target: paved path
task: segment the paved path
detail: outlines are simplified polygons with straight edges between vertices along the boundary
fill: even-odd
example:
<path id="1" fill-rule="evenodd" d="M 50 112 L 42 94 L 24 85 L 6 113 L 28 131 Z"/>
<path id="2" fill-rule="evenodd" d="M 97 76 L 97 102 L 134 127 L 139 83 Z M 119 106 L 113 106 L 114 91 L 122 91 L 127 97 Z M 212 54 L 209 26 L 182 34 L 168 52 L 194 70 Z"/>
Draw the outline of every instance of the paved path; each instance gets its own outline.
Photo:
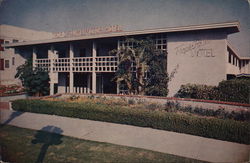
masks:
<path id="1" fill-rule="evenodd" d="M 58 127 L 63 131 L 63 135 L 89 140 L 111 143 L 121 145 L 141 148 L 166 153 L 212 162 L 242 162 L 248 160 L 250 147 L 246 145 L 211 139 L 190 135 L 147 128 L 103 122 L 70 118 L 51 115 L 28 113 L 15 112 L 8 110 L 0 110 L 0 119 L 2 123 L 24 128 L 39 130 L 47 126 L 53 126 Z"/>

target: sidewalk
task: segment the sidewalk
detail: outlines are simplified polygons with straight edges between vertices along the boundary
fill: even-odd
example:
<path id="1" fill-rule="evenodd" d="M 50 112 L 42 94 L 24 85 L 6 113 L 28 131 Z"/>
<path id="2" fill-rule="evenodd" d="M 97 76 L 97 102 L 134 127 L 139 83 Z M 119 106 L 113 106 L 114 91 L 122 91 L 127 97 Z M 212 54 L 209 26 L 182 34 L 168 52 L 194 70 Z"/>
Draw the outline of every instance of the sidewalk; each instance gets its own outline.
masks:
<path id="1" fill-rule="evenodd" d="M 29 129 L 39 130 L 46 126 L 54 126 L 63 130 L 63 135 L 79 138 L 89 140 L 103 142 L 146 149 L 181 156 L 201 160 L 212 162 L 246 162 L 249 158 L 249 154 L 250 146 L 248 145 L 241 144 L 223 141 L 212 139 L 166 131 L 140 127 L 118 124 L 95 121 L 70 118 L 51 115 L 28 113 L 16 112 L 0 109 L 0 117 L 1 123 Z"/>

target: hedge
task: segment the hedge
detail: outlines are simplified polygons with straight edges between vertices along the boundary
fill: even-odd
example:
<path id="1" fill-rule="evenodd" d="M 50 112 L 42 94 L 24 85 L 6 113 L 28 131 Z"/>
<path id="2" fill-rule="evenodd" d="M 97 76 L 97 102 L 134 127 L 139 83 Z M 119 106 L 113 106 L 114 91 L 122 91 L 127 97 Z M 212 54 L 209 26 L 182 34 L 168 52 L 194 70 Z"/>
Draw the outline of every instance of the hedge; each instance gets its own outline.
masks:
<path id="1" fill-rule="evenodd" d="M 226 101 L 244 103 L 250 103 L 250 80 L 248 79 L 232 79 L 234 80 L 229 80 L 220 82 L 218 86 L 211 86 L 196 84 L 191 84 L 181 85 L 180 89 L 179 90 L 175 96 L 177 97 L 186 98 L 202 99 L 209 100 L 215 100 Z"/>
<path id="2" fill-rule="evenodd" d="M 220 92 L 220 96 L 219 99 L 223 101 L 229 101 L 245 103 L 250 103 L 250 80 L 244 79 L 236 79 L 232 80 L 229 80 L 220 82 L 218 86 L 218 91 Z"/>
<path id="3" fill-rule="evenodd" d="M 198 115 L 201 116 L 213 117 L 223 119 L 231 119 L 239 121 L 246 121 L 250 122 L 250 109 L 248 112 L 247 110 L 231 111 L 225 110 L 224 108 L 214 109 L 210 109 L 199 107 L 192 107 L 191 105 L 187 106 L 181 106 L 179 102 L 172 102 L 168 101 L 165 105 L 165 106 L 164 110 L 168 112 L 176 112 L 178 111 L 185 112 Z"/>
<path id="4" fill-rule="evenodd" d="M 214 100 L 218 98 L 216 97 L 219 93 L 215 86 L 210 86 L 198 84 L 188 84 L 184 85 L 181 85 L 181 86 L 176 95 L 175 95 L 176 97 L 185 98 L 201 99 L 210 100 Z"/>
<path id="5" fill-rule="evenodd" d="M 86 119 L 101 121 L 124 124 L 146 127 L 189 134 L 211 138 L 246 144 L 250 144 L 250 124 L 247 122 L 243 122 L 231 120 L 225 120 L 214 118 L 205 118 L 188 115 L 173 113 L 157 111 L 152 111 L 141 109 L 131 109 L 127 107 L 123 107 L 111 106 L 102 104 L 90 103 L 82 103 L 58 101 L 30 100 L 17 100 L 12 103 L 13 110 L 20 111 L 47 114 Z"/>

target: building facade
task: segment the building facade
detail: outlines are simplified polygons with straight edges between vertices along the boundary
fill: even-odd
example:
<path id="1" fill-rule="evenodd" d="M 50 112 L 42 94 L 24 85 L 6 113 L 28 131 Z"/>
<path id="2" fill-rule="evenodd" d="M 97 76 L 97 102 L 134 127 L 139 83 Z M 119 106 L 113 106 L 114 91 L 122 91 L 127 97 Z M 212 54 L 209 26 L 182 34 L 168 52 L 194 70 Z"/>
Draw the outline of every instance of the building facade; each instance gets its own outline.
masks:
<path id="1" fill-rule="evenodd" d="M 49 39 L 53 37 L 52 33 L 40 31 L 31 30 L 29 29 L 23 28 L 7 25 L 0 25 L 0 84 L 4 85 L 19 84 L 20 84 L 20 81 L 14 77 L 16 73 L 16 68 L 20 65 L 24 63 L 28 56 L 24 56 L 17 54 L 17 52 L 12 48 L 5 48 L 1 46 L 2 44 L 6 44 L 7 45 L 11 43 L 23 42 L 25 41 L 40 40 Z"/>
<path id="2" fill-rule="evenodd" d="M 61 93 L 127 93 L 122 85 L 118 85 L 111 80 L 117 70 L 118 58 L 116 55 L 110 55 L 109 51 L 118 48 L 124 44 L 124 40 L 128 37 L 139 38 L 143 38 L 151 35 L 155 40 L 156 49 L 161 49 L 167 51 L 167 72 L 170 74 L 175 71 L 174 76 L 169 83 L 169 96 L 173 96 L 179 89 L 182 84 L 192 83 L 197 84 L 217 85 L 220 81 L 225 80 L 233 76 L 249 74 L 250 70 L 249 62 L 250 58 L 239 56 L 227 41 L 227 35 L 239 32 L 239 22 L 228 22 L 226 23 L 210 24 L 178 27 L 153 29 L 136 31 L 121 31 L 115 26 L 108 30 L 98 29 L 89 30 L 83 32 L 79 31 L 64 33 L 59 33 L 52 39 L 33 41 L 19 42 L 8 44 L 4 44 L 3 47 L 8 48 L 14 48 L 17 54 L 26 58 L 32 58 L 34 67 L 42 68 L 49 71 L 50 79 L 50 94 Z"/>

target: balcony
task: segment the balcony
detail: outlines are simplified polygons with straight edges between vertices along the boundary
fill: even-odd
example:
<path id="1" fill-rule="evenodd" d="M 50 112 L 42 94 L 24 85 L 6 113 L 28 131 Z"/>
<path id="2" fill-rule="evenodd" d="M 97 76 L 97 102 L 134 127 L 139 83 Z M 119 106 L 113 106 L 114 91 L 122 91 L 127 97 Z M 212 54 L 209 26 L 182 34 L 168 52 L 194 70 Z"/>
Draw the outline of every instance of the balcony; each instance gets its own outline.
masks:
<path id="1" fill-rule="evenodd" d="M 116 56 L 99 56 L 97 57 L 82 57 L 66 58 L 46 59 L 36 59 L 34 64 L 35 66 L 36 67 L 50 72 L 51 70 L 54 72 L 68 72 L 72 70 L 74 72 L 94 72 L 92 71 L 99 72 L 115 72 L 117 71 L 118 59 Z"/>

